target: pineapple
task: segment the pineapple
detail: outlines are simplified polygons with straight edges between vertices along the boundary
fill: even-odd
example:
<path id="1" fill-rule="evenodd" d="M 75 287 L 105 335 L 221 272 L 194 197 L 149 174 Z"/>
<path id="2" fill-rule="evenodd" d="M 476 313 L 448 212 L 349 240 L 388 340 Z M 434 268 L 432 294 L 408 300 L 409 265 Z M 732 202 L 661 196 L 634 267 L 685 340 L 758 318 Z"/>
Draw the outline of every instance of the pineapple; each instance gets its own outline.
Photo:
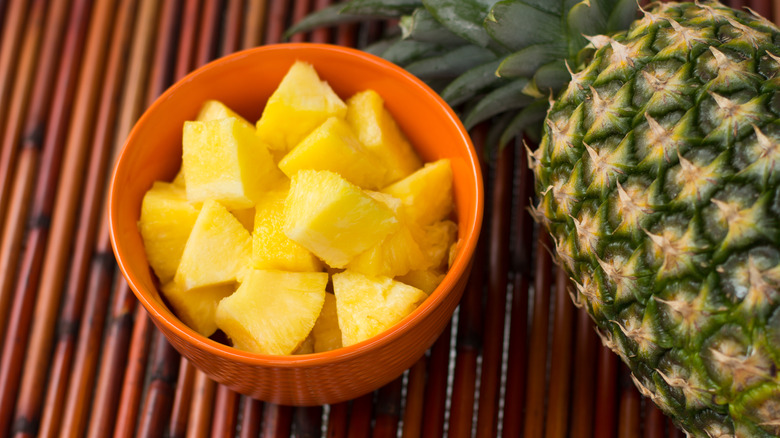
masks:
<path id="1" fill-rule="evenodd" d="M 172 281 L 162 286 L 161 291 L 170 304 L 176 314 L 186 325 L 205 337 L 211 336 L 217 329 L 215 318 L 218 304 L 224 298 L 232 294 L 235 290 L 234 284 L 223 284 L 192 289 L 186 289 L 179 283 Z"/>
<path id="2" fill-rule="evenodd" d="M 350 182 L 362 188 L 371 189 L 377 189 L 383 186 L 386 178 L 382 163 L 379 158 L 363 146 L 347 123 L 342 119 L 335 117 L 331 117 L 309 134 L 279 162 L 279 168 L 290 178 L 301 169 L 328 170 L 337 173 Z"/>
<path id="3" fill-rule="evenodd" d="M 604 341 L 631 369 L 636 386 L 691 436 L 771 437 L 780 435 L 780 386 L 775 372 L 780 365 L 780 174 L 780 109 L 777 96 L 780 89 L 780 29 L 751 11 L 736 11 L 713 1 L 656 4 L 637 14 L 635 0 L 560 2 L 525 0 L 466 2 L 452 0 L 399 3 L 396 8 L 374 9 L 359 0 L 336 5 L 299 23 L 293 31 L 321 25 L 328 18 L 401 14 L 402 38 L 369 48 L 404 66 L 434 86 L 451 105 L 463 109 L 462 117 L 467 128 L 493 117 L 488 142 L 500 146 L 520 134 L 540 141 L 537 149 L 529 152 L 529 163 L 536 175 L 537 199 L 533 214 L 554 239 L 558 263 L 568 271 L 576 287 L 575 297 L 591 314 Z"/>
<path id="4" fill-rule="evenodd" d="M 138 227 L 142 236 L 147 257 L 150 265 L 161 283 L 166 283 L 174 277 L 188 238 L 198 216 L 199 210 L 187 201 L 184 189 L 173 184 L 161 182 L 155 182 L 150 190 L 144 195 Z"/>
<path id="5" fill-rule="evenodd" d="M 426 269 L 422 270 L 418 269 L 419 270 L 413 270 L 402 276 L 395 277 L 396 280 L 417 288 L 429 295 L 436 289 L 445 276 L 445 274 L 435 269 Z"/>
<path id="6" fill-rule="evenodd" d="M 203 287 L 236 282 L 250 263 L 252 244 L 250 234 L 238 220 L 223 206 L 215 201 L 207 200 L 203 204 L 184 248 L 174 279 L 179 284 L 186 290 Z"/>
<path id="7" fill-rule="evenodd" d="M 400 199 L 404 205 L 403 213 L 409 221 L 422 226 L 447 218 L 451 212 L 453 206 L 452 181 L 452 172 L 449 159 L 441 159 L 426 165 L 405 178 L 384 188 L 382 192 Z"/>
<path id="8" fill-rule="evenodd" d="M 398 220 L 390 209 L 338 175 L 329 171 L 302 170 L 292 177 L 290 191 L 285 201 L 284 220 L 284 233 L 288 237 L 310 251 L 330 266 L 336 268 L 343 268 L 357 255 L 380 242 L 384 237 L 397 230 L 399 226 Z"/>
<path id="9" fill-rule="evenodd" d="M 333 350 L 342 347 L 342 334 L 338 323 L 336 299 L 334 294 L 326 293 L 323 306 L 319 316 L 311 332 L 310 337 L 312 341 L 312 352 L 318 353 Z"/>
<path id="10" fill-rule="evenodd" d="M 227 334 L 236 348 L 260 354 L 281 355 L 288 355 L 294 352 L 305 340 L 314 326 L 323 306 L 328 278 L 325 272 L 307 272 L 303 273 L 279 271 L 249 270 L 239 288 L 233 294 L 219 302 L 216 313 L 216 325 Z"/>
<path id="11" fill-rule="evenodd" d="M 286 236 L 283 231 L 284 223 L 284 211 L 285 201 L 289 192 L 289 185 L 282 188 L 268 192 L 260 199 L 256 207 L 256 215 L 254 219 L 254 231 L 252 235 L 252 265 L 255 269 L 280 270 L 301 272 L 322 270 L 322 262 L 309 251 Z"/>
<path id="12" fill-rule="evenodd" d="M 218 201 L 230 209 L 240 209 L 251 208 L 260 194 L 279 180 L 282 176 L 276 166 L 270 153 L 251 127 L 236 118 L 202 121 L 188 121 L 184 123 L 182 162 L 182 169 L 184 176 L 187 196 L 190 201 L 197 202 L 209 199 Z"/>
<path id="13" fill-rule="evenodd" d="M 344 118 L 347 110 L 346 105 L 331 88 L 326 82 L 320 80 L 312 65 L 301 61 L 296 61 L 289 70 L 267 102 L 261 117 L 256 124 L 257 132 L 261 139 L 266 142 L 271 150 L 275 151 L 288 152 L 316 128 L 331 117 Z"/>
<path id="14" fill-rule="evenodd" d="M 207 100 L 202 106 L 196 118 L 196 121 L 209 121 L 230 118 L 236 119 L 238 124 L 242 125 L 242 126 L 251 130 L 255 127 L 245 119 L 221 102 L 216 100 Z"/>
<path id="15" fill-rule="evenodd" d="M 362 144 L 381 159 L 381 168 L 386 170 L 384 177 L 379 187 L 384 187 L 410 174 L 422 166 L 421 161 L 400 129 L 392 116 L 384 107 L 384 101 L 375 90 L 367 90 L 355 94 L 346 101 L 347 107 L 346 119 L 357 135 Z"/>
<path id="16" fill-rule="evenodd" d="M 427 296 L 422 290 L 394 280 L 388 277 L 378 277 L 368 276 L 348 270 L 332 275 L 339 324 L 342 334 L 342 342 L 344 346 L 352 345 L 366 340 L 383 332 L 400 321 L 414 310 Z"/>

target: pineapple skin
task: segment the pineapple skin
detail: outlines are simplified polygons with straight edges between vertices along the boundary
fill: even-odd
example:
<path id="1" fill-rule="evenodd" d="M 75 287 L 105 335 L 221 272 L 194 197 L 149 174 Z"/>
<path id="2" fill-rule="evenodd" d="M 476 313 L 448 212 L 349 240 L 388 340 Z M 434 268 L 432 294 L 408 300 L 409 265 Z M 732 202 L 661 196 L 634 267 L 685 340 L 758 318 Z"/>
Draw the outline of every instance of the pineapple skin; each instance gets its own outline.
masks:
<path id="1" fill-rule="evenodd" d="M 663 3 L 646 12 L 625 32 L 609 38 L 594 38 L 595 52 L 551 105 L 539 149 L 529 153 L 529 164 L 536 174 L 538 202 L 532 211 L 554 240 L 558 263 L 570 273 L 578 304 L 584 305 L 598 326 L 603 343 L 615 351 L 630 368 L 635 385 L 691 436 L 771 437 L 780 435 L 780 305 L 780 116 L 780 30 L 762 17 L 709 3 Z"/>

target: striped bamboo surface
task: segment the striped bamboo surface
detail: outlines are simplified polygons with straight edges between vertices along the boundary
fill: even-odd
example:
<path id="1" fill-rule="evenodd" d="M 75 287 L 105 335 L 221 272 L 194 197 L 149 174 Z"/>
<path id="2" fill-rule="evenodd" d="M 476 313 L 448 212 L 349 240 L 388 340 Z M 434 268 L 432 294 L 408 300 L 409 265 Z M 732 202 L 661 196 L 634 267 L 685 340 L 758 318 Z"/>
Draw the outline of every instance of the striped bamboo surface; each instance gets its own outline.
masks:
<path id="1" fill-rule="evenodd" d="M 0 303 L 0 436 L 106 436 L 423 437 L 681 437 L 668 420 L 637 393 L 618 358 L 601 346 L 586 314 L 573 306 L 566 290 L 566 276 L 551 263 L 546 237 L 537 236 L 526 207 L 532 188 L 524 154 L 507 147 L 494 162 L 484 164 L 488 197 L 485 225 L 470 283 L 450 327 L 422 359 L 397 380 L 371 394 L 341 404 L 303 408 L 280 406 L 249 399 L 209 380 L 184 359 L 160 336 L 118 272 L 109 242 L 105 209 L 107 180 L 114 157 L 140 113 L 173 81 L 212 59 L 243 48 L 279 42 L 286 26 L 333 0 L 0 0 Z M 361 47 L 379 37 L 388 23 L 368 22 L 294 36 L 293 41 L 314 41 Z M 780 23 L 780 1 L 732 0 L 732 7 L 746 6 Z M 483 125 L 471 132 L 478 149 L 484 144 L 486 129 Z"/>

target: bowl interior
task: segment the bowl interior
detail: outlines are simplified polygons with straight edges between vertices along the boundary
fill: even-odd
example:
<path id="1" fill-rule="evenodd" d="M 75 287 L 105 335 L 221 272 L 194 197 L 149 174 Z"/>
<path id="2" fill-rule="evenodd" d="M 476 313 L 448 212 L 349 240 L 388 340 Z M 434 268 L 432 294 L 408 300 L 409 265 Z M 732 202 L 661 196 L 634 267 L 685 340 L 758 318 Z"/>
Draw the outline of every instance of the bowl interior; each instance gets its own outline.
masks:
<path id="1" fill-rule="evenodd" d="M 450 157 L 453 169 L 456 210 L 461 241 L 455 263 L 439 288 L 405 323 L 413 323 L 418 314 L 431 311 L 444 291 L 451 289 L 466 269 L 476 243 L 482 216 L 482 181 L 476 156 L 467 134 L 453 112 L 433 91 L 395 65 L 357 50 L 334 46 L 313 44 L 282 44 L 243 51 L 213 62 L 192 73 L 171 87 L 146 111 L 132 131 L 116 165 L 111 183 L 109 210 L 112 240 L 119 265 L 133 290 L 154 319 L 180 335 L 217 353 L 247 360 L 298 361 L 310 359 L 243 354 L 198 335 L 180 322 L 165 306 L 153 281 L 137 226 L 142 198 L 155 180 L 171 181 L 181 164 L 182 123 L 195 118 L 202 103 L 210 98 L 220 100 L 253 123 L 260 117 L 264 104 L 294 61 L 301 60 L 311 63 L 320 75 L 344 99 L 359 91 L 373 88 L 384 98 L 385 104 L 424 161 Z M 335 356 L 321 353 L 312 360 L 329 360 Z"/>

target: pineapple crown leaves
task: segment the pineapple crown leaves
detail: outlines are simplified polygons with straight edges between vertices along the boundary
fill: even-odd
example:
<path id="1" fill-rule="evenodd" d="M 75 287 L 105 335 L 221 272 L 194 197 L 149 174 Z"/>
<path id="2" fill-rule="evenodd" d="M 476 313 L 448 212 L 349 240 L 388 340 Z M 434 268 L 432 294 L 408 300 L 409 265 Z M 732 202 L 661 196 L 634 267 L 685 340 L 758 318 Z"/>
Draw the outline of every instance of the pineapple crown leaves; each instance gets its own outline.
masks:
<path id="1" fill-rule="evenodd" d="M 352 0 L 324 8 L 304 18 L 289 29 L 286 36 L 320 27 L 374 19 L 399 19 L 400 33 L 397 27 L 383 39 L 363 49 L 402 66 L 432 87 L 457 111 L 468 129 L 488 119 L 494 119 L 487 138 L 489 153 L 496 145 L 502 147 L 518 135 L 525 134 L 538 141 L 541 131 L 541 123 L 548 110 L 547 96 L 564 88 L 588 56 L 589 36 L 613 33 L 627 29 L 637 15 L 638 6 L 635 0 Z"/>

